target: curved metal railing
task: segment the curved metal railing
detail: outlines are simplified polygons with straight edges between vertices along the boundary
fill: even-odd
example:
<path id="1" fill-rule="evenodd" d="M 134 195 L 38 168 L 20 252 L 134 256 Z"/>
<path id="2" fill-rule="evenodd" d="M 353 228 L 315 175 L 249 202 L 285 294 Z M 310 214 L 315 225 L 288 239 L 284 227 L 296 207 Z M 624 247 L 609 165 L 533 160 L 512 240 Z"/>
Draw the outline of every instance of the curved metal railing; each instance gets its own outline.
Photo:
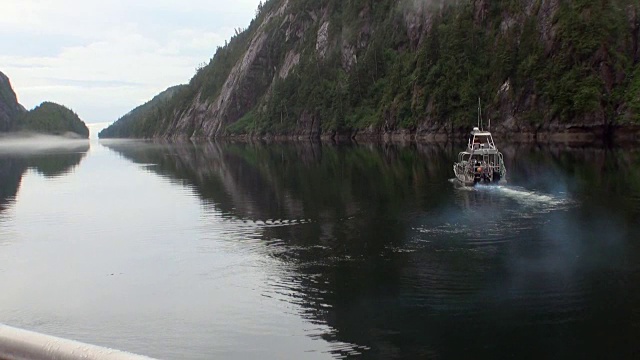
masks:
<path id="1" fill-rule="evenodd" d="M 111 349 L 46 335 L 20 329 L 0 324 L 0 360 L 104 360 L 153 360 L 151 358 Z"/>

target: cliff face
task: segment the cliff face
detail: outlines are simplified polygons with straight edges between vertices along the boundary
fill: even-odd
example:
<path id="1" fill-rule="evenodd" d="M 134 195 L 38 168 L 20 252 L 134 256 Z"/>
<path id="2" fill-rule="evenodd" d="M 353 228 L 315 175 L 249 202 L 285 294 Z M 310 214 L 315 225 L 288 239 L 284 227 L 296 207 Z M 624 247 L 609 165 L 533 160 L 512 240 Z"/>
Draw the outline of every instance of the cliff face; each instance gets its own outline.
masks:
<path id="1" fill-rule="evenodd" d="M 477 98 L 481 98 L 495 132 L 540 139 L 575 133 L 606 137 L 623 127 L 632 139 L 640 121 L 640 72 L 639 67 L 640 3 L 632 0 L 597 1 L 593 0 L 527 0 L 515 2 L 493 2 L 486 0 L 394 0 L 350 2 L 340 1 L 271 0 L 261 7 L 256 18 L 244 32 L 239 33 L 224 47 L 219 49 L 208 65 L 199 70 L 192 81 L 143 122 L 120 127 L 119 137 L 206 138 L 229 135 L 308 137 L 332 136 L 389 136 L 446 137 L 475 125 Z"/>
<path id="2" fill-rule="evenodd" d="M 8 78 L 4 73 L 0 72 L 0 132 L 5 132 L 10 130 L 14 124 L 19 114 L 26 112 L 25 109 L 18 103 L 16 94 L 13 90 L 10 82 Z"/>
<path id="3" fill-rule="evenodd" d="M 177 85 L 169 88 L 157 95 L 152 99 L 144 104 L 139 106 L 123 116 L 113 125 L 106 129 L 102 130 L 99 135 L 102 137 L 108 137 L 115 138 L 124 136 L 135 137 L 142 137 L 152 129 L 153 125 L 147 126 L 147 122 L 153 123 L 152 119 L 167 117 L 168 113 L 163 113 L 169 102 L 175 94 L 183 90 L 184 85 Z"/>

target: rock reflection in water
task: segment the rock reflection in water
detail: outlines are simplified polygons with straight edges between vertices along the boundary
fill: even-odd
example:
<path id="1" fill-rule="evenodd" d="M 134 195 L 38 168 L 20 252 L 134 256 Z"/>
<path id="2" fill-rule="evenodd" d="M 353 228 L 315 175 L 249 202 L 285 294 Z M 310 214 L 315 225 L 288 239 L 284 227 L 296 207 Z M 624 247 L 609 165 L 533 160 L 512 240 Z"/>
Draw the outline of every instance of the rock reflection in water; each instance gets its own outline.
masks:
<path id="1" fill-rule="evenodd" d="M 193 189 L 205 204 L 229 219 L 257 223 L 263 228 L 260 251 L 286 264 L 285 276 L 272 280 L 266 295 L 299 305 L 305 318 L 330 327 L 331 331 L 312 335 L 336 343 L 334 355 L 348 357 L 397 358 L 490 356 L 495 357 L 522 355 L 526 357 L 613 355 L 626 358 L 633 350 L 633 336 L 640 320 L 634 309 L 640 294 L 632 284 L 640 279 L 636 266 L 640 253 L 637 242 L 640 210 L 639 153 L 620 150 L 522 147 L 504 147 L 510 182 L 509 186 L 460 190 L 448 183 L 455 154 L 453 148 L 437 146 L 282 144 L 211 143 L 162 145 L 113 142 L 106 146 L 153 172 Z"/>
<path id="2" fill-rule="evenodd" d="M 55 143 L 49 146 L 34 149 L 27 147 L 13 148 L 9 149 L 3 148 L 0 152 L 0 211 L 4 210 L 8 204 L 14 200 L 19 188 L 23 174 L 29 169 L 33 169 L 39 173 L 46 177 L 55 177 L 62 176 L 72 171 L 77 166 L 78 166 L 89 150 L 89 143 L 84 141 L 80 142 L 74 141 L 72 142 L 60 143 L 57 147 Z"/>

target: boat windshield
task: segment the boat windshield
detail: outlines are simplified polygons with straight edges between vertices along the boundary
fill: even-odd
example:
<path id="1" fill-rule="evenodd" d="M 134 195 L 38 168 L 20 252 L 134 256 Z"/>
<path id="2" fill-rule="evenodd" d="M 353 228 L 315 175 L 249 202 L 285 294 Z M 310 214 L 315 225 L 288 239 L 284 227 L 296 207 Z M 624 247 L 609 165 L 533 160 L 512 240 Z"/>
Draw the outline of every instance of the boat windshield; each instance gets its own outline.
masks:
<path id="1" fill-rule="evenodd" d="M 475 150 L 483 148 L 491 149 L 495 148 L 495 146 L 491 134 L 487 133 L 482 134 L 472 134 L 469 140 L 469 148 Z"/>

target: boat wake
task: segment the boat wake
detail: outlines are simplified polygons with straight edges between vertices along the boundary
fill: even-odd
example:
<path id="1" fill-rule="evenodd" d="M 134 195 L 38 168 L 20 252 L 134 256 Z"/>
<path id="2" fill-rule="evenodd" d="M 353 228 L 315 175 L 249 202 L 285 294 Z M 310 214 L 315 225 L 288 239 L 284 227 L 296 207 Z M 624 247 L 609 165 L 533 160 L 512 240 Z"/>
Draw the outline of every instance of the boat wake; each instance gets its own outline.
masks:
<path id="1" fill-rule="evenodd" d="M 536 231 L 547 224 L 551 218 L 549 214 L 571 208 L 575 204 L 567 194 L 560 192 L 548 193 L 517 186 L 503 184 L 501 185 L 479 185 L 472 187 L 466 186 L 456 187 L 453 204 L 439 213 L 421 218 L 413 229 L 417 232 L 415 246 L 432 248 L 438 251 L 459 251 L 463 249 L 475 249 L 479 247 L 491 247 L 518 239 L 526 238 L 531 231 Z M 452 178 L 452 182 L 458 181 Z"/>
<path id="2" fill-rule="evenodd" d="M 515 186 L 498 185 L 496 186 L 477 186 L 470 188 L 472 191 L 492 193 L 507 197 L 525 205 L 536 205 L 556 207 L 562 205 L 568 204 L 569 200 L 565 197 L 543 193 Z"/>

